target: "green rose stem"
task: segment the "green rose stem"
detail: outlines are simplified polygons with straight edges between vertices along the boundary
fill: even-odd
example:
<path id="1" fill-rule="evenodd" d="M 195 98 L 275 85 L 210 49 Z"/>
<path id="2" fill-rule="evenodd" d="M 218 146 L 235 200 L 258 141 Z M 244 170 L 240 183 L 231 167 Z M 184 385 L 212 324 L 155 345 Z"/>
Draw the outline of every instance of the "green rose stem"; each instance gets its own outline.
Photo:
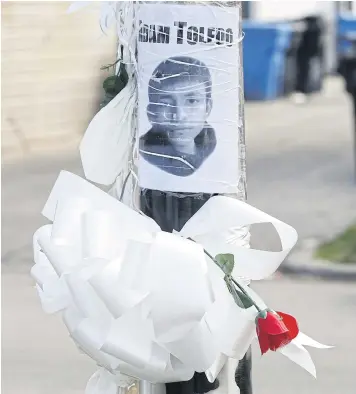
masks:
<path id="1" fill-rule="evenodd" d="M 126 176 L 124 180 L 121 192 L 119 199 L 120 202 L 122 202 L 124 195 L 127 185 L 127 183 L 129 179 L 131 174 L 131 169 Z"/>
<path id="2" fill-rule="evenodd" d="M 242 286 L 231 276 L 230 277 L 231 281 L 235 284 L 246 297 L 248 297 L 252 304 L 254 305 L 258 312 L 262 312 L 262 311 L 254 301 L 248 294 Z"/>
<path id="3" fill-rule="evenodd" d="M 225 275 L 224 279 L 230 292 L 233 296 L 236 303 L 236 298 L 234 298 L 239 296 L 236 294 L 236 290 L 233 285 L 234 284 L 243 294 L 257 310 L 260 314 L 262 311 L 246 291 L 230 274 L 226 273 L 226 272 L 220 263 L 205 249 L 203 249 L 205 254 L 225 273 Z M 195 242 L 192 238 L 188 237 L 188 239 L 194 242 Z"/>

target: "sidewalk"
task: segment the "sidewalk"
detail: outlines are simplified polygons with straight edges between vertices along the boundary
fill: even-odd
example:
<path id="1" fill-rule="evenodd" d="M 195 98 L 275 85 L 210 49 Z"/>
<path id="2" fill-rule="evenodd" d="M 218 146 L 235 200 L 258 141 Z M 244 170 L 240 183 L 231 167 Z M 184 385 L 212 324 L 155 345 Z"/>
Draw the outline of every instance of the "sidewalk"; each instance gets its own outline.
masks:
<path id="1" fill-rule="evenodd" d="M 324 95 L 316 95 L 305 105 L 297 106 L 286 100 L 268 104 L 246 104 L 246 136 L 248 159 L 247 165 L 248 173 L 247 183 L 249 203 L 292 225 L 298 231 L 300 243 L 327 239 L 345 228 L 348 224 L 356 219 L 356 175 L 354 171 L 353 142 L 354 135 L 351 102 L 343 90 L 342 81 L 336 78 L 328 80 Z"/>

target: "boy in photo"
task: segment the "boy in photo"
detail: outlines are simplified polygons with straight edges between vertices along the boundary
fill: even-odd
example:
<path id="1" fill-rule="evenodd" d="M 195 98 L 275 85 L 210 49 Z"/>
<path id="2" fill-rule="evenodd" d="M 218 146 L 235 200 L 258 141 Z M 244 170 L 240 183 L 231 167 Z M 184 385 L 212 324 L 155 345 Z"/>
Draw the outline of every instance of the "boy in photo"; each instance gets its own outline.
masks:
<path id="1" fill-rule="evenodd" d="M 140 153 L 145 160 L 170 174 L 183 177 L 193 174 L 213 152 L 216 146 L 215 130 L 206 122 L 212 110 L 212 80 L 209 70 L 205 64 L 197 59 L 185 56 L 170 58 L 160 63 L 154 71 L 150 80 L 148 88 L 149 104 L 147 108 L 148 118 L 152 126 L 150 130 L 140 138 Z"/>

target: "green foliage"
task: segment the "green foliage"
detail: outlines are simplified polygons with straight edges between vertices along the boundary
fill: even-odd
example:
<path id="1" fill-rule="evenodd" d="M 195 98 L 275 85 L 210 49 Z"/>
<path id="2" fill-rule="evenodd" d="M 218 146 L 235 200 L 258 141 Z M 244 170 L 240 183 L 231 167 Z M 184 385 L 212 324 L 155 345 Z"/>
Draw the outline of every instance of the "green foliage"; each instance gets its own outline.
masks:
<path id="1" fill-rule="evenodd" d="M 231 275 L 234 267 L 234 255 L 232 254 L 218 254 L 215 258 L 219 266 L 223 271 L 226 275 Z"/>
<path id="2" fill-rule="evenodd" d="M 315 253 L 315 257 L 321 259 L 335 262 L 344 263 L 356 263 L 356 224 L 346 229 L 346 230 L 331 241 L 323 244 L 319 247 Z"/>
<path id="3" fill-rule="evenodd" d="M 124 89 L 128 82 L 129 77 L 125 66 L 121 61 L 117 75 L 110 76 L 104 80 L 103 84 L 103 88 L 105 92 L 105 95 L 100 107 L 101 109 L 105 106 L 119 93 Z M 115 63 L 113 65 L 109 65 L 104 68 L 114 67 Z"/>
<path id="4" fill-rule="evenodd" d="M 225 281 L 229 291 L 233 297 L 236 304 L 241 308 L 247 309 L 254 305 L 254 303 L 251 298 L 242 291 L 239 287 L 234 285 L 234 280 L 231 275 L 234 268 L 234 254 L 217 254 L 214 260 L 217 264 L 221 270 L 225 273 Z"/>

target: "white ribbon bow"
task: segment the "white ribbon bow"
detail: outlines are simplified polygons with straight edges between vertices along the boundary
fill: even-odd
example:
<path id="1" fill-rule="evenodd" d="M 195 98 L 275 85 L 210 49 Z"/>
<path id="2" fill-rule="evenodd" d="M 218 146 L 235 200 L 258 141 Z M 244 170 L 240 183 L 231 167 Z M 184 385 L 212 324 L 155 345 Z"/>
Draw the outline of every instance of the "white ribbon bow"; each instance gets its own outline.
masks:
<path id="1" fill-rule="evenodd" d="M 293 228 L 238 200 L 221 196 L 211 198 L 187 223 L 178 235 L 163 232 L 153 220 L 136 212 L 83 179 L 63 170 L 60 175 L 42 212 L 54 224 L 41 227 L 34 235 L 34 258 L 36 263 L 32 269 L 43 308 L 48 313 L 63 311 L 63 319 L 72 338 L 80 349 L 96 361 L 104 370 L 93 377 L 86 394 L 94 394 L 100 385 L 103 394 L 111 394 L 114 381 L 117 386 L 121 375 L 158 383 L 189 380 L 195 372 L 205 372 L 209 380 L 214 380 L 228 358 L 242 359 L 255 336 L 256 307 L 242 309 L 235 304 L 223 280 L 224 273 L 205 255 L 203 247 L 211 253 L 233 253 L 235 257 L 235 274 L 252 279 L 260 279 L 274 272 L 296 242 L 297 234 Z M 282 252 L 270 252 L 246 249 L 226 243 L 229 228 L 271 221 L 281 238 Z M 285 347 L 280 351 L 314 375 L 315 369 L 308 352 L 301 345 L 324 347 L 303 334 Z M 246 287 L 251 297 L 264 308 L 264 304 L 252 290 Z M 197 242 L 189 241 L 186 237 L 191 237 Z"/>

